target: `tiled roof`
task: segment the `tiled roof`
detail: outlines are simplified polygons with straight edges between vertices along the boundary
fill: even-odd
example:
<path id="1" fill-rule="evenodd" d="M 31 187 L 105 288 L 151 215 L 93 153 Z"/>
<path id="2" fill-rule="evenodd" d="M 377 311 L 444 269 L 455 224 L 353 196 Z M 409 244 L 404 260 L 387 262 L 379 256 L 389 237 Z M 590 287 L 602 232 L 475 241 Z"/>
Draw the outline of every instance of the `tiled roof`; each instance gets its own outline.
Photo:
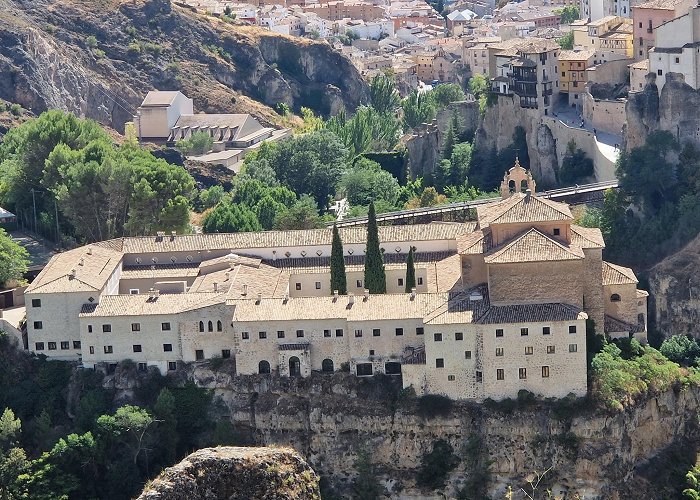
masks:
<path id="1" fill-rule="evenodd" d="M 534 322 L 572 321 L 586 318 L 585 312 L 582 315 L 582 310 L 574 306 L 562 303 L 546 303 L 544 304 L 530 304 L 495 306 L 491 306 L 483 316 L 479 318 L 477 322 L 481 324 L 512 324 Z"/>
<path id="2" fill-rule="evenodd" d="M 585 257 L 582 250 L 575 246 L 567 246 L 532 228 L 499 248 L 495 249 L 484 259 L 487 264 L 495 264 L 525 262 L 558 261 L 583 259 Z"/>
<path id="3" fill-rule="evenodd" d="M 648 70 L 649 68 L 649 62 L 648 58 L 643 60 L 639 61 L 629 65 L 627 66 L 632 69 Z"/>
<path id="4" fill-rule="evenodd" d="M 199 269 L 197 264 L 165 264 L 167 265 L 149 266 L 124 266 L 121 275 L 121 279 L 140 279 L 161 278 L 196 277 L 199 273 Z"/>
<path id="5" fill-rule="evenodd" d="M 177 96 L 181 92 L 177 91 L 149 91 L 142 103 L 141 106 L 166 106 L 172 103 Z"/>
<path id="6" fill-rule="evenodd" d="M 604 315 L 604 331 L 606 334 L 617 333 L 632 333 L 632 334 L 644 331 L 644 325 L 640 324 L 634 325 L 618 319 L 608 315 Z"/>
<path id="7" fill-rule="evenodd" d="M 483 229 L 491 224 L 514 223 L 529 223 L 550 221 L 573 220 L 573 216 L 567 204 L 555 202 L 526 193 L 515 193 L 508 198 L 491 204 L 477 206 L 477 215 L 479 227 Z"/>
<path id="8" fill-rule="evenodd" d="M 590 248 L 605 248 L 605 244 L 600 228 L 589 228 L 573 225 L 571 225 L 572 236 L 571 241 L 572 245 L 575 245 L 585 249 Z"/>
<path id="9" fill-rule="evenodd" d="M 441 304 L 436 308 L 426 314 L 424 321 L 425 324 L 467 324 L 476 322 L 476 320 L 485 314 L 489 308 L 489 302 L 486 285 L 482 285 L 466 291 L 451 293 L 449 300 Z"/>
<path id="10" fill-rule="evenodd" d="M 602 264 L 602 284 L 605 285 L 634 284 L 639 283 L 632 269 L 620 266 L 603 261 Z"/>
<path id="11" fill-rule="evenodd" d="M 190 288 L 189 292 L 214 292 L 215 284 L 218 292 L 227 292 L 227 298 L 256 297 L 260 293 L 264 297 L 282 297 L 287 290 L 289 281 L 289 273 L 273 267 L 264 265 L 257 267 L 252 267 L 238 264 L 232 268 L 228 267 L 197 277 Z"/>
<path id="12" fill-rule="evenodd" d="M 489 228 L 484 229 L 479 229 L 469 234 L 458 236 L 457 241 L 458 253 L 463 255 L 476 254 L 481 254 L 485 253 L 492 248 L 492 243 L 491 232 Z"/>
<path id="13" fill-rule="evenodd" d="M 591 50 L 562 50 L 558 56 L 558 61 L 586 61 L 594 56 L 595 51 Z"/>
<path id="14" fill-rule="evenodd" d="M 197 309 L 216 304 L 221 304 L 225 302 L 225 295 L 221 293 L 184 293 L 182 294 L 161 294 L 156 297 L 152 297 L 147 294 L 123 295 L 108 295 L 101 298 L 99 303 L 83 304 L 80 317 L 144 316 L 149 315 L 168 315 Z"/>
<path id="15" fill-rule="evenodd" d="M 640 4 L 633 7 L 635 9 L 654 9 L 671 10 L 675 10 L 676 6 L 684 2 L 684 0 L 651 0 Z"/>
<path id="16" fill-rule="evenodd" d="M 645 290 L 641 290 L 637 289 L 636 292 L 636 297 L 639 298 L 644 298 L 649 296 L 649 292 Z"/>

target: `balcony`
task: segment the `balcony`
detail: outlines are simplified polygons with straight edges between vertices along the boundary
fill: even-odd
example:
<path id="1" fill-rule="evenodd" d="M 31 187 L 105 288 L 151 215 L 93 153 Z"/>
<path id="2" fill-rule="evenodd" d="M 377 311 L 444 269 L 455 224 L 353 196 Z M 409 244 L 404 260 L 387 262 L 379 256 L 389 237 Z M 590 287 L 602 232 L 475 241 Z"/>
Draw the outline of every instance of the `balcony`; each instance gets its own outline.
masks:
<path id="1" fill-rule="evenodd" d="M 647 33 L 653 33 L 653 28 L 649 27 L 647 29 Z"/>

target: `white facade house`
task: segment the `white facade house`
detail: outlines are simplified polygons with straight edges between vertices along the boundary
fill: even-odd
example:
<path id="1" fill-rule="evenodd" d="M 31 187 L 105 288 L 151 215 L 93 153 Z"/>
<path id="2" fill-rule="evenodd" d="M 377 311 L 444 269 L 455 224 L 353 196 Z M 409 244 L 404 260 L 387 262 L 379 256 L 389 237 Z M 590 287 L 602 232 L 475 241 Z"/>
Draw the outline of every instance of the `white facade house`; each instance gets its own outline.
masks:
<path id="1" fill-rule="evenodd" d="M 695 89 L 699 89 L 700 81 L 700 5 L 690 10 L 689 13 L 659 26 L 655 29 L 656 45 L 649 52 L 649 72 L 656 75 L 656 83 L 659 93 L 665 84 L 667 73 L 679 73 L 683 75 L 686 83 Z"/>

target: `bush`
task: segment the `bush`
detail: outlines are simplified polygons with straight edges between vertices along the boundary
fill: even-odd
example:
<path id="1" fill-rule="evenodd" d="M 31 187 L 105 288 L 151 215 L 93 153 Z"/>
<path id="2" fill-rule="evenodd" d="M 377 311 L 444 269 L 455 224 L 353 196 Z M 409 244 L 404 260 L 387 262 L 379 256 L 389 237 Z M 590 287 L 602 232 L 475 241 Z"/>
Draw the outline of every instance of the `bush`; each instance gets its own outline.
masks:
<path id="1" fill-rule="evenodd" d="M 127 52 L 130 57 L 138 57 L 141 53 L 141 45 L 137 42 L 134 41 L 129 44 L 127 48 Z"/>
<path id="2" fill-rule="evenodd" d="M 22 109 L 20 105 L 15 103 L 11 105 L 10 106 L 10 112 L 15 116 L 20 116 L 22 113 Z"/>
<path id="3" fill-rule="evenodd" d="M 454 450 L 452 446 L 444 440 L 441 439 L 434 442 L 432 451 L 423 455 L 421 462 L 421 466 L 418 472 L 416 479 L 417 484 L 423 487 L 427 487 L 434 490 L 445 486 L 446 479 L 449 474 L 459 463 L 459 458 L 454 454 Z"/>
<path id="4" fill-rule="evenodd" d="M 86 38 L 85 42 L 87 46 L 88 47 L 92 49 L 97 48 L 98 44 L 96 37 L 91 35 Z"/>
<path id="5" fill-rule="evenodd" d="M 438 416 L 446 416 L 451 410 L 454 402 L 446 396 L 434 394 L 427 394 L 418 398 L 418 412 L 422 417 L 427 418 Z"/>
<path id="6" fill-rule="evenodd" d="M 697 366 L 700 355 L 700 344 L 697 339 L 690 336 L 682 335 L 675 335 L 664 340 L 660 347 L 660 352 L 670 360 L 685 366 Z"/>

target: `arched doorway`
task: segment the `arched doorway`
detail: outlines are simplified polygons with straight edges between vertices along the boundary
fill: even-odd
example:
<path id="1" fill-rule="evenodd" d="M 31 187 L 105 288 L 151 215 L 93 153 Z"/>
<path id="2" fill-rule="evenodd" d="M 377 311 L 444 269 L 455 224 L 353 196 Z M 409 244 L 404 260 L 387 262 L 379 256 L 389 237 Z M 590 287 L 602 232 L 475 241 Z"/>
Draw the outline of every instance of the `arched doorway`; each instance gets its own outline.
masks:
<path id="1" fill-rule="evenodd" d="M 263 360 L 259 362 L 259 373 L 262 374 L 269 374 L 271 371 L 270 363 L 265 360 Z"/>
<path id="2" fill-rule="evenodd" d="M 301 364 L 299 358 L 295 356 L 291 356 L 289 360 L 289 376 L 291 377 L 300 376 L 301 374 Z"/>
<path id="3" fill-rule="evenodd" d="M 334 364 L 332 360 L 330 359 L 324 359 L 322 362 L 322 371 L 325 372 L 333 372 L 334 370 Z"/>

